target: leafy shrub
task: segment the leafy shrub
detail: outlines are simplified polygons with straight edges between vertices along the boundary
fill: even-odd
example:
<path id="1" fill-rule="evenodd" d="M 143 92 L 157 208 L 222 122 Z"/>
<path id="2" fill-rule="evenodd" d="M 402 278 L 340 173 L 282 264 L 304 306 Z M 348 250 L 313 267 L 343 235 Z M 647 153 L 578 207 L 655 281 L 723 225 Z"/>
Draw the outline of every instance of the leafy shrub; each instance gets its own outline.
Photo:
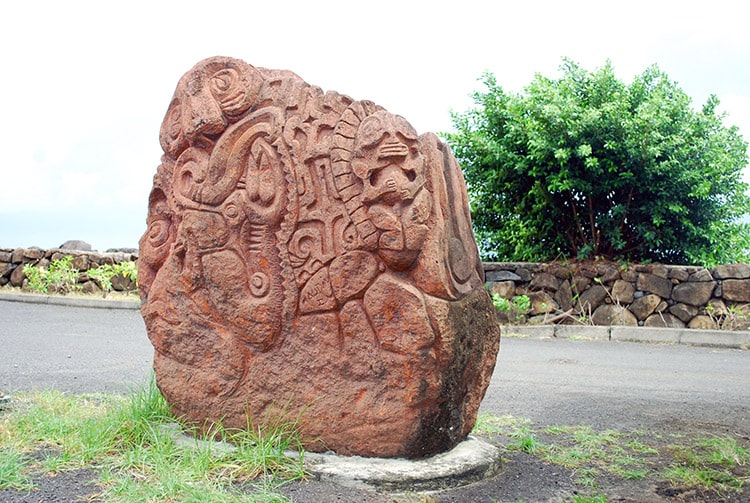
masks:
<path id="1" fill-rule="evenodd" d="M 495 292 L 491 296 L 495 308 L 502 312 L 507 313 L 508 319 L 511 323 L 521 323 L 531 308 L 531 299 L 526 295 L 517 296 L 510 300 L 504 298 Z"/>
<path id="2" fill-rule="evenodd" d="M 47 269 L 28 264 L 23 267 L 23 272 L 27 279 L 29 288 L 37 292 L 47 293 L 51 290 L 58 293 L 69 293 L 77 288 L 78 270 L 72 266 L 73 257 L 69 255 L 56 260 L 51 261 Z"/>
<path id="3" fill-rule="evenodd" d="M 112 288 L 112 278 L 119 275 L 137 284 L 137 266 L 135 262 L 131 261 L 128 261 L 115 264 L 105 264 L 87 271 L 89 277 L 96 281 L 105 293 L 111 292 Z"/>

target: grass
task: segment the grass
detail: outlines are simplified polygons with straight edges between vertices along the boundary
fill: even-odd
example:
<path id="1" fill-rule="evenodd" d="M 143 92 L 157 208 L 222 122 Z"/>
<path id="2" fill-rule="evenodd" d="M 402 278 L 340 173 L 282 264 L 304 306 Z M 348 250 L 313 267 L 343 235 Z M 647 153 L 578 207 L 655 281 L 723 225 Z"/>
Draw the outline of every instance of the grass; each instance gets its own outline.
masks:
<path id="1" fill-rule="evenodd" d="M 622 432 L 610 429 L 598 431 L 587 425 L 561 425 L 543 428 L 534 427 L 530 420 L 489 414 L 479 414 L 474 433 L 506 437 L 501 441 L 509 452 L 521 452 L 538 457 L 542 461 L 569 469 L 574 483 L 586 490 L 569 501 L 577 503 L 606 502 L 606 496 L 599 493 L 597 480 L 605 475 L 634 480 L 649 478 L 666 480 L 684 487 L 710 491 L 720 494 L 730 491 L 740 492 L 750 477 L 750 450 L 731 437 L 689 437 L 682 435 L 671 435 L 668 441 L 659 436 L 642 431 Z"/>
<path id="2" fill-rule="evenodd" d="M 219 427 L 201 439 L 179 443 L 173 426 L 176 422 L 153 380 L 128 396 L 112 395 L 69 395 L 52 390 L 18 396 L 11 407 L 0 413 L 0 489 L 33 490 L 32 476 L 85 468 L 95 469 L 100 476 L 101 499 L 116 502 L 150 501 L 155 502 L 188 501 L 234 502 L 251 501 L 270 502 L 289 501 L 276 490 L 287 481 L 304 477 L 303 457 L 295 422 L 282 418 L 262 428 L 249 427 L 242 430 L 225 430 Z M 211 437 L 230 443 L 236 448 L 218 450 L 215 443 L 202 441 Z M 294 460 L 284 454 L 291 448 L 299 449 L 300 456 Z"/>
<path id="3" fill-rule="evenodd" d="M 692 487 L 702 487 L 715 490 L 720 493 L 731 491 L 739 491 L 750 478 L 750 470 L 744 468 L 750 461 L 750 450 L 739 445 L 736 439 L 726 436 L 722 437 L 705 437 L 693 439 L 686 445 L 674 445 L 670 446 L 674 459 L 674 463 L 668 467 L 665 473 L 667 477 Z"/>

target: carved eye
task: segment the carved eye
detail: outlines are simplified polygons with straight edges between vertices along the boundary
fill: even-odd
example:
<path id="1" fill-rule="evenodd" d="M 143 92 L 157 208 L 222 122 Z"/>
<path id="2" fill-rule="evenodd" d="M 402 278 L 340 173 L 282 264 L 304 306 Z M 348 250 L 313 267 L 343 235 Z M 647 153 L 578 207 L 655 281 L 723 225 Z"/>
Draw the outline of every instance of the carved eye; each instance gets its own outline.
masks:
<path id="1" fill-rule="evenodd" d="M 369 148 L 377 145 L 385 135 L 385 132 L 381 120 L 375 116 L 370 116 L 363 121 L 358 132 L 358 148 Z"/>
<path id="2" fill-rule="evenodd" d="M 165 122 L 167 129 L 169 139 L 173 140 L 177 139 L 181 131 L 181 123 L 182 107 L 180 103 L 176 101 L 170 109 Z"/>
<path id="3" fill-rule="evenodd" d="M 265 296 L 268 292 L 270 287 L 270 281 L 267 275 L 261 272 L 256 272 L 251 275 L 250 281 L 250 288 L 251 294 L 255 297 L 261 297 Z"/>
<path id="4" fill-rule="evenodd" d="M 164 152 L 176 157 L 187 147 L 187 142 L 185 139 L 182 126 L 183 112 L 183 105 L 176 97 L 171 104 L 165 116 L 161 126 L 160 137 L 160 141 Z"/>
<path id="5" fill-rule="evenodd" d="M 224 113 L 231 116 L 241 114 L 247 109 L 249 105 L 247 97 L 248 93 L 246 86 L 237 70 L 232 68 L 225 68 L 213 74 L 210 79 L 210 89 L 213 96 L 219 103 Z"/>
<path id="6" fill-rule="evenodd" d="M 220 97 L 225 95 L 239 79 L 236 71 L 232 69 L 224 69 L 215 73 L 211 78 L 211 90 L 215 97 Z"/>
<path id="7" fill-rule="evenodd" d="M 159 219 L 150 223 L 148 227 L 148 241 L 150 245 L 156 248 L 165 243 L 169 237 L 169 222 L 164 219 Z"/>
<path id="8" fill-rule="evenodd" d="M 226 217 L 232 219 L 236 218 L 240 214 L 239 209 L 236 204 L 232 203 L 226 205 L 224 209 L 224 213 Z"/>

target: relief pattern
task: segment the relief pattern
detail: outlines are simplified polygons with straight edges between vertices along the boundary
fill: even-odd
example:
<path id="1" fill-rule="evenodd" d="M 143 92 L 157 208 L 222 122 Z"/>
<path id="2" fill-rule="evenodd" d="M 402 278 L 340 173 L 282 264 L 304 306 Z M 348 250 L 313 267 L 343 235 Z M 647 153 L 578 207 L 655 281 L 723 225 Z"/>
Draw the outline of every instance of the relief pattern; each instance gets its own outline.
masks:
<path id="1" fill-rule="evenodd" d="M 257 68 L 235 58 L 215 57 L 200 62 L 180 80 L 160 130 L 160 140 L 164 153 L 150 194 L 147 227 L 140 244 L 139 280 L 144 321 L 155 350 L 157 382 L 175 411 L 192 421 L 219 420 L 242 423 L 241 414 L 249 408 L 258 416 L 276 403 L 292 400 L 292 408 L 311 408 L 308 429 L 322 445 L 346 454 L 419 456 L 441 450 L 466 434 L 478 406 L 477 396 L 446 399 L 445 371 L 466 373 L 481 400 L 494 364 L 500 332 L 485 327 L 480 347 L 492 357 L 478 355 L 468 369 L 456 369 L 455 341 L 466 336 L 454 333 L 456 323 L 443 315 L 461 303 L 487 306 L 483 272 L 471 230 L 465 186 L 456 161 L 434 135 L 419 135 L 406 120 L 368 101 L 360 101 L 307 84 L 292 72 Z M 457 434 L 443 434 L 437 446 L 424 445 L 424 415 L 458 404 L 468 411 Z M 378 423 L 386 436 L 390 416 L 412 417 L 403 438 L 376 449 L 374 443 L 346 439 L 362 425 Z M 333 420 L 331 409 L 343 398 L 352 412 Z M 322 403 L 319 415 L 309 401 Z M 393 403 L 410 410 L 392 412 Z M 371 410 L 382 401 L 387 411 Z M 310 382 L 310 372 L 319 374 L 318 382 Z"/>

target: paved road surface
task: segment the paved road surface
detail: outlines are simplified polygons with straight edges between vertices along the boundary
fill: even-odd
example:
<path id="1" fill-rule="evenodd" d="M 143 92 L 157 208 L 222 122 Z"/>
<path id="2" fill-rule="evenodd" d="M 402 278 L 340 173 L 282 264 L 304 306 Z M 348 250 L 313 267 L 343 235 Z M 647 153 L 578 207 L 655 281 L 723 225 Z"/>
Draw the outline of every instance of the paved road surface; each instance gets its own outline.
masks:
<path id="1" fill-rule="evenodd" d="M 153 354 L 139 310 L 102 309 L 0 301 L 0 391 L 13 393 L 18 390 L 45 389 L 57 389 L 70 392 L 84 392 L 109 391 L 126 392 L 141 383 L 149 376 Z"/>
<path id="2" fill-rule="evenodd" d="M 669 345 L 570 340 L 504 338 L 495 373 L 482 406 L 482 411 L 528 418 L 539 424 L 588 424 L 603 428 L 667 428 L 677 422 L 708 431 L 732 430 L 750 436 L 750 351 Z M 153 352 L 145 333 L 145 327 L 138 311 L 98 309 L 0 301 L 0 390 L 13 393 L 20 390 L 54 388 L 72 392 L 113 391 L 124 392 L 143 381 L 149 374 Z"/>
<path id="3" fill-rule="evenodd" d="M 598 428 L 668 430 L 678 424 L 693 430 L 719 433 L 723 430 L 741 432 L 750 438 L 750 351 L 673 345 L 604 341 L 600 342 L 559 339 L 521 339 L 505 338 L 501 344 L 501 350 L 493 379 L 482 406 L 483 411 L 528 418 L 540 424 L 590 424 Z"/>

